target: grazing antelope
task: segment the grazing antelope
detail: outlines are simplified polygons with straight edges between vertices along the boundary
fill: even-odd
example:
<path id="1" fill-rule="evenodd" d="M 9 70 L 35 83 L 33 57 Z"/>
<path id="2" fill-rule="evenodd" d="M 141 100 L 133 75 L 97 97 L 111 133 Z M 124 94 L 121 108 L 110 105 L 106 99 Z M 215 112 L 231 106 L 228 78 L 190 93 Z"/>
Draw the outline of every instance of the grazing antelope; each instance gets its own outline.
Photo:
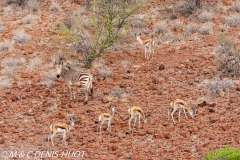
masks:
<path id="1" fill-rule="evenodd" d="M 112 107 L 112 114 L 108 113 L 102 113 L 99 117 L 99 123 L 97 129 L 97 133 L 98 131 L 99 125 L 100 127 L 100 135 L 101 133 L 102 126 L 106 120 L 107 123 L 108 121 L 108 131 L 111 132 L 111 120 L 113 119 L 115 112 L 115 107 Z"/>
<path id="2" fill-rule="evenodd" d="M 50 138 L 51 140 L 52 145 L 54 148 L 53 140 L 54 136 L 58 135 L 62 135 L 63 136 L 62 143 L 66 145 L 67 145 L 66 142 L 66 132 L 70 132 L 68 131 L 73 130 L 74 124 L 76 120 L 76 119 L 75 115 L 74 117 L 71 117 L 70 116 L 69 121 L 71 125 L 70 125 L 63 123 L 56 123 L 51 125 L 50 128 L 50 133 L 48 137 L 48 143 Z"/>
<path id="3" fill-rule="evenodd" d="M 128 109 L 128 113 L 130 114 L 129 124 L 129 128 L 130 132 L 132 130 L 131 127 L 131 121 L 134 117 L 135 119 L 135 120 L 133 128 L 134 128 L 137 118 L 138 116 L 139 120 L 139 127 L 140 125 L 140 118 L 142 117 L 144 121 L 145 124 L 147 121 L 147 119 L 145 115 L 143 110 L 140 108 L 142 107 L 134 106 Z"/>
<path id="4" fill-rule="evenodd" d="M 189 111 L 188 112 L 191 116 L 193 119 L 195 116 L 195 107 L 192 107 L 190 108 L 185 101 L 178 99 L 174 100 L 174 101 L 170 103 L 170 107 L 168 109 L 168 118 L 169 120 L 170 113 L 171 111 L 171 116 L 174 123 L 175 123 L 173 116 L 176 111 L 179 110 L 179 123 L 180 121 L 180 116 L 181 110 L 179 109 L 183 109 L 186 119 L 187 117 L 185 110 Z"/>
<path id="5" fill-rule="evenodd" d="M 138 41 L 142 46 L 143 47 L 144 45 L 145 51 L 145 58 L 149 59 L 152 53 L 152 59 L 153 57 L 154 51 L 154 47 L 155 43 L 153 39 L 153 37 L 149 39 L 145 40 L 142 40 L 141 37 L 141 32 L 140 34 L 136 34 L 136 37 Z M 147 54 L 147 49 L 149 52 L 149 54 Z"/>
<path id="6" fill-rule="evenodd" d="M 91 73 L 84 71 L 77 71 L 70 68 L 71 67 L 67 65 L 63 65 L 63 63 L 61 60 L 60 64 L 57 65 L 57 78 L 63 77 L 61 78 L 63 78 L 68 89 L 70 93 L 70 100 L 72 100 L 72 94 L 75 100 L 75 96 L 73 88 L 76 87 L 83 87 L 85 92 L 85 95 L 84 104 L 87 104 L 88 100 L 88 93 L 90 90 L 92 94 L 93 93 L 93 89 L 92 82 L 93 77 Z"/>

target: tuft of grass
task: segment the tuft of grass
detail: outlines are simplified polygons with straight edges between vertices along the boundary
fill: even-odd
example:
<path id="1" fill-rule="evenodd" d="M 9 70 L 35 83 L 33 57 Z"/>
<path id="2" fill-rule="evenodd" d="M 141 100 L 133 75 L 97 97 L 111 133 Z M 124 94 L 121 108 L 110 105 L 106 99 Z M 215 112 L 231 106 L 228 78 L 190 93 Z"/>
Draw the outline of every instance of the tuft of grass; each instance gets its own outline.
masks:
<path id="1" fill-rule="evenodd" d="M 7 40 L 3 42 L 0 42 L 0 52 L 4 52 L 9 50 L 12 46 L 12 43 L 8 40 Z"/>
<path id="2" fill-rule="evenodd" d="M 104 66 L 98 69 L 98 71 L 99 75 L 108 77 L 112 77 L 112 71 L 109 67 L 105 66 Z"/>
<path id="3" fill-rule="evenodd" d="M 5 27 L 0 20 L 0 33 L 3 33 L 5 31 Z"/>
<path id="4" fill-rule="evenodd" d="M 47 79 L 54 80 L 52 81 L 56 80 L 57 76 L 56 75 L 56 71 L 55 70 L 51 70 L 49 71 L 44 73 L 44 77 Z"/>
<path id="5" fill-rule="evenodd" d="M 57 11 L 61 9 L 59 3 L 55 2 L 56 1 L 51 1 L 51 4 L 49 9 L 52 11 Z"/>
<path id="6" fill-rule="evenodd" d="M 226 20 L 229 26 L 233 27 L 237 27 L 240 23 L 240 15 L 238 14 L 234 14 L 236 15 L 232 15 L 226 18 Z"/>
<path id="7" fill-rule="evenodd" d="M 206 23 L 199 29 L 199 33 L 204 35 L 211 34 L 211 33 L 213 29 L 213 24 L 209 22 L 207 23 Z"/>
<path id="8" fill-rule="evenodd" d="M 196 13 L 197 8 L 198 8 L 195 3 L 195 0 L 181 0 L 179 3 L 177 9 L 178 7 L 179 12 L 183 15 L 190 15 L 194 13 L 195 11 Z"/>
<path id="9" fill-rule="evenodd" d="M 236 87 L 234 83 L 231 79 L 225 78 L 222 80 L 220 80 L 216 78 L 214 78 L 211 82 L 210 80 L 206 86 L 210 95 L 210 97 L 215 98 L 216 98 L 224 94 L 228 91 L 234 89 L 236 88 L 234 87 Z"/>
<path id="10" fill-rule="evenodd" d="M 233 10 L 237 11 L 235 12 L 240 12 L 240 2 L 237 2 L 232 5 Z"/>
<path id="11" fill-rule="evenodd" d="M 12 88 L 12 84 L 10 80 L 4 80 L 0 81 L 0 88 L 4 89 L 5 88 Z"/>
<path id="12" fill-rule="evenodd" d="M 25 33 L 26 32 L 22 29 L 18 29 L 20 30 L 15 30 L 13 34 L 14 34 L 13 40 L 18 44 L 24 44 L 28 42 L 31 38 L 31 36 Z"/>
<path id="13" fill-rule="evenodd" d="M 192 33 L 197 31 L 197 25 L 192 23 L 188 24 L 188 25 L 184 30 L 184 36 L 190 36 Z"/>
<path id="14" fill-rule="evenodd" d="M 201 20 L 206 21 L 211 21 L 213 17 L 213 13 L 208 11 L 204 11 L 197 17 Z"/>
<path id="15" fill-rule="evenodd" d="M 183 25 L 183 23 L 181 21 L 177 20 L 175 21 L 171 24 L 171 28 L 174 30 L 178 30 L 182 29 Z"/>
<path id="16" fill-rule="evenodd" d="M 41 66 L 42 62 L 43 61 L 39 58 L 37 57 L 31 60 L 30 61 L 28 66 L 30 70 L 31 70 L 35 68 L 39 68 Z"/>
<path id="17" fill-rule="evenodd" d="M 123 93 L 121 89 L 122 88 L 117 87 L 113 89 L 110 94 L 110 97 L 121 97 L 121 96 Z"/>
<path id="18" fill-rule="evenodd" d="M 230 147 L 230 145 L 226 146 L 225 148 L 219 149 L 218 150 L 214 152 L 212 151 L 206 154 L 205 156 L 205 160 L 239 160 L 240 158 L 240 149 L 238 148 L 239 149 L 234 149 Z"/>
<path id="19" fill-rule="evenodd" d="M 31 11 L 35 11 L 34 12 L 38 10 L 38 0 L 28 0 L 26 3 L 27 8 Z"/>
<path id="20" fill-rule="evenodd" d="M 10 78 L 16 78 L 17 76 L 17 75 L 14 68 L 10 67 L 12 68 L 6 68 L 2 69 L 1 73 L 3 77 L 4 76 Z"/>
<path id="21" fill-rule="evenodd" d="M 32 19 L 32 15 L 28 14 L 30 15 L 28 15 L 23 18 L 22 19 L 22 24 L 30 24 Z"/>
<path id="22" fill-rule="evenodd" d="M 165 34 L 165 33 L 167 30 L 167 25 L 165 21 L 162 21 L 158 23 L 154 26 L 154 33 L 158 33 L 156 34 L 160 33 Z"/>
<path id="23" fill-rule="evenodd" d="M 18 59 L 10 58 L 5 58 L 7 59 L 3 59 L 1 66 L 3 67 L 7 67 L 12 68 L 10 67 L 15 67 L 23 65 L 26 61 L 25 58 L 16 58 Z"/>
<path id="24" fill-rule="evenodd" d="M 220 31 L 224 32 L 225 31 L 229 29 L 229 26 L 226 24 L 221 24 L 219 27 Z"/>
<path id="25" fill-rule="evenodd" d="M 41 81 L 40 83 L 41 85 L 45 85 L 46 87 L 51 88 L 53 85 L 54 87 L 55 82 L 53 80 L 49 79 L 48 79 L 44 81 Z"/>

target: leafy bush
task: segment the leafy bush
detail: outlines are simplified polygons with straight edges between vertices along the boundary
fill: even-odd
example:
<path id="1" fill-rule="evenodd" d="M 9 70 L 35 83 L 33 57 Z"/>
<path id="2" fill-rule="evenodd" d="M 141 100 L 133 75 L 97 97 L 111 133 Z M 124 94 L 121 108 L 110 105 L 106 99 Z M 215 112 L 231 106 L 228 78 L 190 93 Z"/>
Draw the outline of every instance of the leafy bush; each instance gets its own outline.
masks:
<path id="1" fill-rule="evenodd" d="M 72 43 L 72 45 L 76 52 L 82 56 L 85 67 L 91 67 L 94 59 L 103 55 L 113 50 L 116 45 L 122 42 L 124 36 L 121 32 L 129 26 L 129 20 L 132 15 L 137 12 L 141 5 L 141 0 L 132 0 L 124 1 L 118 0 L 114 1 L 110 1 L 92 0 L 91 3 L 91 7 L 89 8 L 91 16 L 91 20 L 90 20 L 86 30 L 81 23 L 75 25 L 71 28 L 65 25 L 62 26 L 59 36 L 64 39 Z"/>
<path id="2" fill-rule="evenodd" d="M 206 154 L 205 159 L 206 160 L 239 160 L 240 158 L 240 149 L 234 149 L 229 146 L 226 147 L 222 149 L 220 149 L 215 152 L 212 151 Z"/>

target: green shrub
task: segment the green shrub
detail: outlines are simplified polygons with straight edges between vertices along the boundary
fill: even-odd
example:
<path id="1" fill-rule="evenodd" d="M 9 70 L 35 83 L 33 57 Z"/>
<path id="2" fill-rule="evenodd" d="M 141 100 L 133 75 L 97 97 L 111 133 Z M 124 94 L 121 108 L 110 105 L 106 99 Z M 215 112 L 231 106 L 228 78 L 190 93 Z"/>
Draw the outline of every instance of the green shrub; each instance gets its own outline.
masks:
<path id="1" fill-rule="evenodd" d="M 81 55 L 83 57 L 83 61 L 82 61 L 85 65 L 85 67 L 91 67 L 94 59 L 112 51 L 115 46 L 123 41 L 124 37 L 123 30 L 129 28 L 129 20 L 131 16 L 139 10 L 142 6 L 144 0 L 129 0 L 125 1 L 117 0 L 108 0 L 106 1 L 98 0 L 91 1 L 89 9 L 91 17 L 87 25 L 83 26 L 82 22 L 85 17 L 76 17 L 76 21 L 78 20 L 81 22 L 79 23 L 68 25 L 64 24 L 61 29 L 60 38 L 64 39 L 72 43 L 72 45 L 76 53 Z"/>
<path id="2" fill-rule="evenodd" d="M 239 160 L 240 158 L 240 149 L 234 149 L 229 146 L 226 147 L 222 149 L 220 149 L 215 152 L 212 151 L 206 154 L 205 159 L 206 160 Z"/>

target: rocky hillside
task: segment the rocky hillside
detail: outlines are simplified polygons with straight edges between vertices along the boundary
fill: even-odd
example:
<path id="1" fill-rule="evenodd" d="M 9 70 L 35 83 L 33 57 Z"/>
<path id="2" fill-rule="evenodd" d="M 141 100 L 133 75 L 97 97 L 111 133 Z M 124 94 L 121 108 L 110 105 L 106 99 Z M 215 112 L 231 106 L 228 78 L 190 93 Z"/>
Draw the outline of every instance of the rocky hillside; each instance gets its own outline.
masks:
<path id="1" fill-rule="evenodd" d="M 63 79 L 57 79 L 54 63 L 58 55 L 64 55 L 67 62 L 79 70 L 79 55 L 72 50 L 70 43 L 59 38 L 59 32 L 62 24 L 70 12 L 77 12 L 86 16 L 81 23 L 85 23 L 88 19 L 87 1 L 76 1 L 72 3 L 68 0 L 37 0 L 29 1 L 23 6 L 18 6 L 6 0 L 0 6 L 0 87 L 0 159 L 8 159 L 11 151 L 17 151 L 17 157 L 23 150 L 25 159 L 55 159 L 53 155 L 47 157 L 46 152 L 59 153 L 58 157 L 62 159 L 108 159 L 161 160 L 186 159 L 196 160 L 203 159 L 207 152 L 230 145 L 235 148 L 240 148 L 239 131 L 240 112 L 239 108 L 240 86 L 239 77 L 222 76 L 221 71 L 216 59 L 221 48 L 218 35 L 222 33 L 235 43 L 233 50 L 236 51 L 240 41 L 240 3 L 236 0 L 213 1 L 208 0 L 191 14 L 180 12 L 181 5 L 178 1 L 151 0 L 141 12 L 135 15 L 138 19 L 131 23 L 130 33 L 125 42 L 115 50 L 102 58 L 97 58 L 89 70 L 93 75 L 94 93 L 90 94 L 88 104 L 84 105 L 84 94 L 80 88 L 76 100 L 69 102 L 69 93 Z M 54 137 L 55 148 L 46 140 L 50 132 L 49 127 L 52 123 L 61 122 L 67 123 L 68 118 L 74 114 L 77 120 L 73 131 L 67 133 L 67 146 L 62 145 L 62 136 Z M 196 107 L 196 118 L 191 118 L 189 114 L 187 120 L 182 112 L 180 121 L 178 123 L 178 112 L 174 114 L 175 124 L 168 117 L 168 110 L 170 102 L 178 98 L 185 100 L 189 105 Z M 136 125 L 132 133 L 128 129 L 128 108 L 135 105 L 140 106 L 149 115 L 146 125 L 142 121 L 140 126 Z M 144 59 L 144 49 L 139 45 L 134 34 L 141 31 L 143 38 L 154 36 L 155 46 L 154 59 Z M 107 124 L 103 125 L 102 135 L 97 135 L 98 116 L 102 113 L 107 112 L 111 113 L 111 104 L 116 106 L 116 113 L 111 125 L 112 133 L 107 133 Z"/>

